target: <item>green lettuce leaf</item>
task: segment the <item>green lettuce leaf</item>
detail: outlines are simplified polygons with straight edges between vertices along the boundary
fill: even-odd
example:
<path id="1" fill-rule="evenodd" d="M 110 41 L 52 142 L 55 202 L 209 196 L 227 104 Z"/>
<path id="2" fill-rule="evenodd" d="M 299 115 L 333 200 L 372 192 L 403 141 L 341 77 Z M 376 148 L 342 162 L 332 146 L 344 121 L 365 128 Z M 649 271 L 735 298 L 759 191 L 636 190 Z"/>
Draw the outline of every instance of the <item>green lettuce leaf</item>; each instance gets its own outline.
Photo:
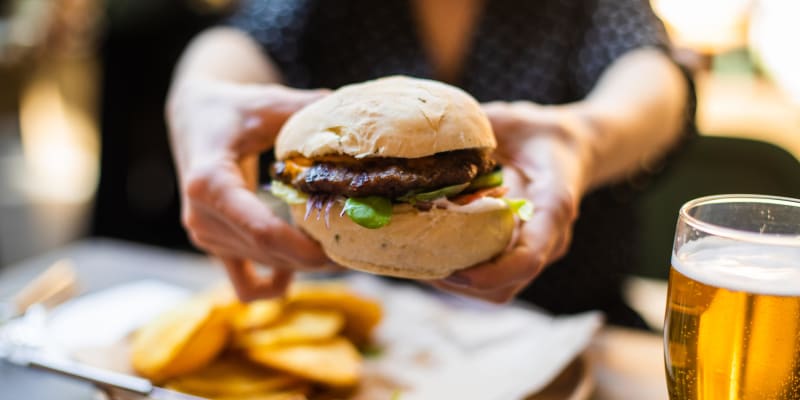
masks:
<path id="1" fill-rule="evenodd" d="M 504 198 L 504 200 L 514 214 L 524 221 L 528 221 L 532 217 L 534 209 L 533 204 L 529 201 L 525 199 L 514 199 Z"/>
<path id="2" fill-rule="evenodd" d="M 495 171 L 476 177 L 470 184 L 467 189 L 471 190 L 474 189 L 481 189 L 499 186 L 503 185 L 503 177 L 502 170 L 499 169 Z"/>
<path id="3" fill-rule="evenodd" d="M 412 203 L 419 201 L 431 201 L 443 197 L 449 197 L 459 193 L 466 189 L 469 185 L 469 183 L 460 184 L 444 187 L 433 191 L 421 193 L 409 193 L 397 199 L 414 204 Z"/>
<path id="4" fill-rule="evenodd" d="M 356 223 L 366 228 L 373 229 L 379 228 L 385 226 L 390 222 L 392 214 L 392 204 L 390 200 L 386 198 L 374 196 L 369 197 L 355 198 L 347 198 L 345 203 L 344 210 L 348 217 Z"/>
<path id="5" fill-rule="evenodd" d="M 419 201 L 432 201 L 444 197 L 451 197 L 468 190 L 478 190 L 502 185 L 503 179 L 501 170 L 482 175 L 472 181 L 467 183 L 448 186 L 431 191 L 421 193 L 414 191 L 408 193 L 396 199 L 396 200 L 413 204 Z"/>
<path id="6" fill-rule="evenodd" d="M 281 182 L 276 180 L 271 182 L 270 188 L 270 192 L 275 196 L 289 204 L 304 204 L 308 199 L 308 195 L 302 192 L 297 190 L 292 187 Z"/>

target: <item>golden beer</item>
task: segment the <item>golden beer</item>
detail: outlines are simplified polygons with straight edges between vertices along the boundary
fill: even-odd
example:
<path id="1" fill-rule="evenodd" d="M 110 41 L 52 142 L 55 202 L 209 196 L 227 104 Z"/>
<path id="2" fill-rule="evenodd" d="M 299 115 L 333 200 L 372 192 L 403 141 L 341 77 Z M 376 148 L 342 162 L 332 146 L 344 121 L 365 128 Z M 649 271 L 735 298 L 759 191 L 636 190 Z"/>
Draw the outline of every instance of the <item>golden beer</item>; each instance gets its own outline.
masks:
<path id="1" fill-rule="evenodd" d="M 800 399 L 800 249 L 709 238 L 704 238 L 683 246 L 673 257 L 670 273 L 665 328 L 665 361 L 670 399 L 743 400 Z"/>

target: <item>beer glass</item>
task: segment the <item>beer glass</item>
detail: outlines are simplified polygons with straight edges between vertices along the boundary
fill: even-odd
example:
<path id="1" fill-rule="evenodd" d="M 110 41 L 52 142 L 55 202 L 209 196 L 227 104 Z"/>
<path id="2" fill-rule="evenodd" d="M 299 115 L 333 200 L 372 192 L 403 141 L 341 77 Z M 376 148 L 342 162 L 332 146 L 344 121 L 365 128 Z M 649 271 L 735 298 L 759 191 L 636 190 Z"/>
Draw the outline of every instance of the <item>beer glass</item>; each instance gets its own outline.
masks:
<path id="1" fill-rule="evenodd" d="M 672 254 L 664 336 L 665 365 L 670 399 L 692 400 L 773 399 L 800 399 L 800 200 L 787 198 L 755 195 L 722 195 L 696 199 L 684 205 L 680 210 Z"/>

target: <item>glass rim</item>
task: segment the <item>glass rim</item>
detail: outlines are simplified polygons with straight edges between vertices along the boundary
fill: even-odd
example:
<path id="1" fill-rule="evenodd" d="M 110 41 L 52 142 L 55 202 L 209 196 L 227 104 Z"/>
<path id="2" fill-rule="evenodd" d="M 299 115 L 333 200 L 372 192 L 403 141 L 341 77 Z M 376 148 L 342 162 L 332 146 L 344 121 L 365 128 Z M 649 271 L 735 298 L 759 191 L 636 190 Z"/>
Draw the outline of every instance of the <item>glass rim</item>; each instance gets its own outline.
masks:
<path id="1" fill-rule="evenodd" d="M 679 217 L 687 224 L 697 229 L 713 235 L 735 240 L 756 243 L 786 246 L 800 247 L 800 234 L 796 235 L 761 233 L 731 228 L 703 221 L 690 215 L 689 211 L 699 206 L 714 204 L 731 203 L 749 203 L 782 205 L 797 208 L 800 213 L 800 199 L 779 196 L 751 194 L 722 194 L 700 197 L 689 201 L 682 205 L 679 211 Z"/>

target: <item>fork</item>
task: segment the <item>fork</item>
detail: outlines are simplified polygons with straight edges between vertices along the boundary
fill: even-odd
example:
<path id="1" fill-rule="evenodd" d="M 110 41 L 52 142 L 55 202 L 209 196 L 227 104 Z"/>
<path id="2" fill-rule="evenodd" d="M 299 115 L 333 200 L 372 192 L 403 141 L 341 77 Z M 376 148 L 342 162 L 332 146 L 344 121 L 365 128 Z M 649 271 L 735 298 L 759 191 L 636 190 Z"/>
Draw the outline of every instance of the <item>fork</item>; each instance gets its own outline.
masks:
<path id="1" fill-rule="evenodd" d="M 77 291 L 77 275 L 73 264 L 69 260 L 63 259 L 56 262 L 28 283 L 7 301 L 0 303 L 0 358 L 12 357 L 15 350 L 24 349 L 28 350 L 42 348 L 45 342 L 43 338 L 47 315 L 47 308 L 55 306 L 71 298 Z"/>
<path id="2" fill-rule="evenodd" d="M 57 261 L 28 283 L 7 301 L 0 303 L 0 323 L 7 321 L 24 313 L 27 309 L 35 304 L 40 304 L 49 308 L 66 301 L 77 293 L 77 274 L 73 263 L 67 259 Z"/>

